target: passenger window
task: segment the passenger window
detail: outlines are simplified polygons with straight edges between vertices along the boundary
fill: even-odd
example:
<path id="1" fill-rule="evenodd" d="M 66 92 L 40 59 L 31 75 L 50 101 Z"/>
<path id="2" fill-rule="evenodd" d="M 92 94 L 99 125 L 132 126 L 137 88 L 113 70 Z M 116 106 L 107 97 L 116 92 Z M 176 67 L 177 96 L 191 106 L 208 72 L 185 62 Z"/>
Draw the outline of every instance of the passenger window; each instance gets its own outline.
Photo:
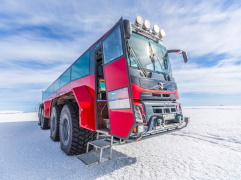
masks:
<path id="1" fill-rule="evenodd" d="M 65 85 L 70 82 L 70 68 L 62 74 L 60 78 L 60 87 L 64 86 Z"/>
<path id="2" fill-rule="evenodd" d="M 48 95 L 49 97 L 49 87 L 46 91 L 45 96 L 46 96 L 45 99 Z"/>
<path id="3" fill-rule="evenodd" d="M 55 91 L 59 89 L 60 87 L 60 78 L 56 80 L 53 85 L 53 91 Z"/>
<path id="4" fill-rule="evenodd" d="M 53 84 L 48 88 L 47 93 L 48 91 L 47 95 L 48 93 L 48 96 L 53 93 Z"/>
<path id="5" fill-rule="evenodd" d="M 113 60 L 123 55 L 123 49 L 122 45 L 121 34 L 120 25 L 118 25 L 114 31 L 103 41 L 103 46 L 104 58 L 104 62 L 105 64 L 108 63 Z"/>
<path id="6" fill-rule="evenodd" d="M 47 97 L 46 94 L 47 91 L 44 91 L 42 94 L 42 98 L 45 99 Z"/>
<path id="7" fill-rule="evenodd" d="M 85 76 L 89 74 L 90 70 L 89 65 L 89 51 L 87 52 L 82 56 L 72 65 L 71 80 L 74 80 Z"/>

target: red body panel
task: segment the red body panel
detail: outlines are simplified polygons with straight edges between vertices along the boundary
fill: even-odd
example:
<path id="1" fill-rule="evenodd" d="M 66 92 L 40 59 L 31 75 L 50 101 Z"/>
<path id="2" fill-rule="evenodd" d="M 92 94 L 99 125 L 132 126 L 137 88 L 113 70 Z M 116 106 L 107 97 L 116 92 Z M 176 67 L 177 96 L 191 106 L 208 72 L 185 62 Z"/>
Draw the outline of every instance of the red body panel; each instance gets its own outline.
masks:
<path id="1" fill-rule="evenodd" d="M 52 100 L 48 100 L 50 101 L 45 101 L 44 104 L 44 117 L 46 118 L 50 118 L 50 116 L 51 108 L 50 110 L 51 106 Z"/>
<path id="2" fill-rule="evenodd" d="M 50 112 L 52 98 L 53 99 L 57 98 L 63 95 L 68 93 L 72 93 L 74 88 L 82 86 L 86 86 L 88 89 L 88 93 L 94 100 L 95 96 L 95 76 L 93 73 L 92 75 L 86 76 L 82 78 L 75 80 L 62 87 L 58 90 L 47 97 L 44 101 L 45 117 L 48 118 L 50 117 Z M 87 118 L 86 119 L 85 121 L 88 121 L 88 123 L 83 121 L 80 122 L 80 126 L 86 128 L 90 130 L 94 130 L 96 129 L 95 124 L 95 112 L 93 112 L 93 114 Z M 83 93 L 77 90 L 76 89 L 76 94 L 78 97 L 79 98 L 75 97 L 77 100 L 79 105 L 82 104 L 82 100 L 83 100 L 80 95 Z M 89 109 L 95 109 L 95 103 L 91 103 L 91 108 Z M 85 113 L 89 110 L 85 111 L 84 116 L 86 117 L 88 113 L 87 114 Z M 81 116 L 81 110 L 80 112 L 80 116 L 82 117 L 83 113 Z M 47 109 L 45 108 L 46 106 L 47 108 Z"/>
<path id="3" fill-rule="evenodd" d="M 131 83 L 132 85 L 132 91 L 133 99 L 141 99 L 140 97 L 140 93 L 143 92 L 158 93 L 172 94 L 176 94 L 176 99 L 179 99 L 178 90 L 172 91 L 167 91 L 151 90 L 145 89 L 136 85 L 137 84 Z"/>
<path id="4" fill-rule="evenodd" d="M 110 134 L 116 135 L 122 137 L 127 138 L 127 137 L 135 122 L 134 121 L 133 117 L 133 113 L 132 109 L 122 109 L 118 110 L 112 110 L 108 111 L 110 112 L 109 116 L 111 117 L 110 122 L 111 130 Z"/>
<path id="5" fill-rule="evenodd" d="M 125 87 L 129 86 L 129 80 L 127 66 L 126 62 L 126 58 L 124 57 L 114 62 L 109 64 L 104 67 L 105 78 L 107 91 L 110 91 L 121 88 L 121 87 Z"/>
<path id="6" fill-rule="evenodd" d="M 135 124 L 134 115 L 133 117 L 132 103 L 133 101 L 131 97 L 129 81 L 129 76 L 126 59 L 127 58 L 123 57 L 105 66 L 104 67 L 105 78 L 106 84 L 106 90 L 107 92 L 125 87 L 128 87 L 130 105 L 130 109 L 117 109 L 113 110 L 109 109 L 109 113 L 111 132 L 109 133 L 117 136 L 126 138 L 131 130 L 132 126 Z"/>
<path id="7" fill-rule="evenodd" d="M 95 131 L 96 129 L 95 121 L 95 98 L 90 94 L 94 94 L 90 92 L 94 90 L 92 89 L 91 89 L 86 86 L 81 86 L 79 87 L 73 88 L 73 92 L 79 106 L 79 123 L 81 127 Z"/>

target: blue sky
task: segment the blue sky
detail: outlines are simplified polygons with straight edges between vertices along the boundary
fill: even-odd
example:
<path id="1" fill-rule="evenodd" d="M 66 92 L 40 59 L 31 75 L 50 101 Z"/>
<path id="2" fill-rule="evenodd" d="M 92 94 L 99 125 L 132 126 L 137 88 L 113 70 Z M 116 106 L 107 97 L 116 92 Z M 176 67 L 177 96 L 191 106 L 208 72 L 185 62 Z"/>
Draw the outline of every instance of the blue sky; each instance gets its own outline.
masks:
<path id="1" fill-rule="evenodd" d="M 181 60 L 175 57 L 172 61 L 173 74 L 177 81 L 182 103 L 186 106 L 225 105 L 241 105 L 241 40 L 240 36 L 241 28 L 240 18 L 241 14 L 241 3 L 237 1 L 208 1 L 154 0 L 150 1 L 146 0 L 104 0 L 98 1 L 90 0 L 85 2 L 76 0 L 61 1 L 19 0 L 12 1 L 2 0 L 0 10 L 0 110 L 11 110 L 34 111 L 37 104 L 41 102 L 41 91 L 46 89 L 70 64 L 101 36 L 112 27 L 121 16 L 134 22 L 136 15 L 141 15 L 144 19 L 148 19 L 152 25 L 157 24 L 167 32 L 163 42 L 169 49 L 179 48 L 189 52 L 189 64 L 184 64 Z"/>

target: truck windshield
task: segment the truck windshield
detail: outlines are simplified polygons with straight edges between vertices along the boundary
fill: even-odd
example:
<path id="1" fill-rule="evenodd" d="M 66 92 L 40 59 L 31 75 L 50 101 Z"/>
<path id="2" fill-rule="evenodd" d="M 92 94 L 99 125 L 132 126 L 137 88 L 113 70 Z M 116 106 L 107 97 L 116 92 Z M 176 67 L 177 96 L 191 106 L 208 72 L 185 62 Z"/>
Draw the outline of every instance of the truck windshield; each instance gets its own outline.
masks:
<path id="1" fill-rule="evenodd" d="M 152 71 L 168 75 L 171 75 L 171 68 L 170 64 L 166 47 L 148 38 L 143 36 L 136 33 L 133 33 L 131 37 L 128 41 L 129 47 L 132 51 L 129 51 L 128 56 L 128 62 L 129 66 L 137 68 L 141 68 L 142 66 L 145 70 L 149 71 Z"/>

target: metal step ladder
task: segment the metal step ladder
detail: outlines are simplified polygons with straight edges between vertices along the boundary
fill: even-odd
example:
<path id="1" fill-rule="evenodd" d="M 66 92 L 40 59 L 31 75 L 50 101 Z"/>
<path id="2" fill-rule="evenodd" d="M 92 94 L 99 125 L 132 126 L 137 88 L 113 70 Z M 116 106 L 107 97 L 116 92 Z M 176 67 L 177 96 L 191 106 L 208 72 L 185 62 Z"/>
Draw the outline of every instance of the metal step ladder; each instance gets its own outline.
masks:
<path id="1" fill-rule="evenodd" d="M 99 139 L 100 137 L 100 132 L 97 132 L 97 139 L 93 141 L 88 142 L 87 145 L 86 153 L 78 156 L 76 157 L 79 159 L 87 166 L 89 167 L 90 166 L 98 164 L 112 159 L 112 148 L 113 144 L 117 144 L 116 143 L 114 140 L 113 136 L 105 136 L 104 139 Z M 89 153 L 89 147 L 90 145 L 95 146 L 93 147 L 97 150 L 98 148 L 100 152 L 99 156 L 97 156 L 94 154 Z M 110 153 L 108 158 L 103 158 L 103 150 L 108 149 L 106 148 L 110 148 Z M 102 132 L 101 132 L 102 134 L 104 133 Z"/>

